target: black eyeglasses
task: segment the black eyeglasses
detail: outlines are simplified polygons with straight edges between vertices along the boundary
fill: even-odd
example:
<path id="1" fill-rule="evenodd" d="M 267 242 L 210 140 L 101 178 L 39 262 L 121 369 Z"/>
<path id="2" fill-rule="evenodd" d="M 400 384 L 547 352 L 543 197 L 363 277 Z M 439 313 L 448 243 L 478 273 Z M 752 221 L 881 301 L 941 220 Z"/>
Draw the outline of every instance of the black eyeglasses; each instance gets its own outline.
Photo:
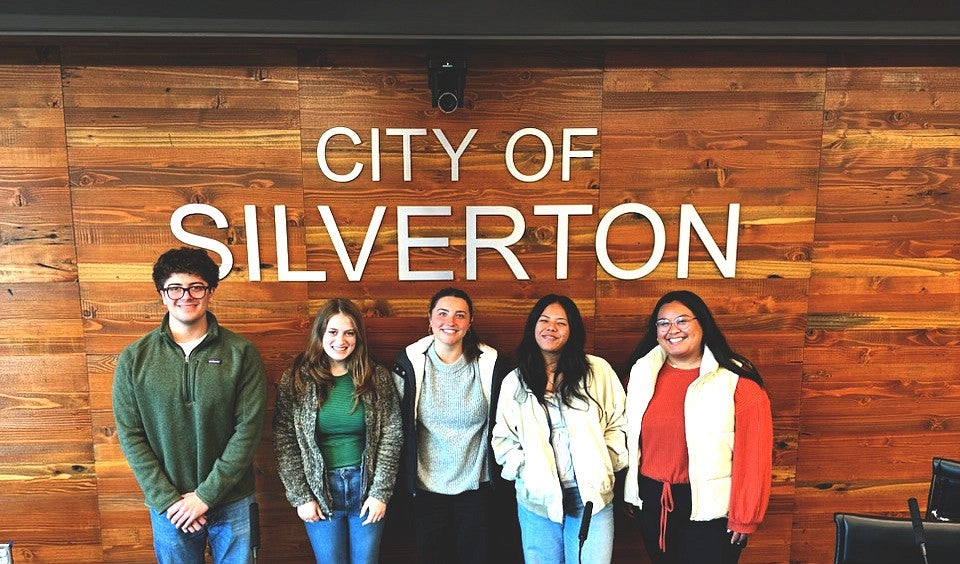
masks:
<path id="1" fill-rule="evenodd" d="M 188 293 L 192 298 L 197 299 L 203 298 L 211 288 L 209 286 L 201 285 L 192 285 L 188 287 L 173 285 L 162 288 L 162 292 L 171 300 L 177 300 L 182 298 Z"/>
<path id="2" fill-rule="evenodd" d="M 656 320 L 655 324 L 659 332 L 666 332 L 670 330 L 671 325 L 675 325 L 679 331 L 685 331 L 688 329 L 690 322 L 696 320 L 696 317 L 679 316 L 672 320 L 663 318 Z"/>

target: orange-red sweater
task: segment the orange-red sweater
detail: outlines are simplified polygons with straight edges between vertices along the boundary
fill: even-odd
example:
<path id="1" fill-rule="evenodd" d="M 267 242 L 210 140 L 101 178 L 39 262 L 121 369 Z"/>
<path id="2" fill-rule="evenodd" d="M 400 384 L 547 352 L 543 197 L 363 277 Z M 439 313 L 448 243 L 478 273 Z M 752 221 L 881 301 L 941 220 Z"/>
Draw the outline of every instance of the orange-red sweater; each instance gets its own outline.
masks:
<path id="1" fill-rule="evenodd" d="M 769 447 L 772 443 L 772 427 L 770 403 L 766 394 L 754 381 L 739 377 L 734 395 L 735 413 L 735 425 L 731 496 L 728 515 L 728 528 L 734 532 L 753 533 L 765 514 L 769 499 L 772 467 Z M 687 446 L 685 433 L 684 402 L 687 388 L 698 376 L 698 369 L 685 370 L 674 368 L 665 363 L 657 379 L 653 396 L 643 416 L 641 431 L 642 455 L 640 463 L 640 474 L 659 481 L 673 483 L 689 483 Z"/>

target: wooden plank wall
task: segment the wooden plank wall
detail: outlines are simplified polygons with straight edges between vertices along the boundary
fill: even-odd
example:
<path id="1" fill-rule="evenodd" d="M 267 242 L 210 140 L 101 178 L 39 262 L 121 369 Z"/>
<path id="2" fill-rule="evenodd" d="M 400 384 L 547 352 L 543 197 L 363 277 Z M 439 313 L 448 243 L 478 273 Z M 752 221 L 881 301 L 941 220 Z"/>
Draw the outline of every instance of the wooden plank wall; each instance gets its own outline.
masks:
<path id="1" fill-rule="evenodd" d="M 397 206 L 448 205 L 450 217 L 413 219 L 415 237 L 450 237 L 450 248 L 411 250 L 415 270 L 450 270 L 476 300 L 476 327 L 487 342 L 507 352 L 515 346 L 529 305 L 547 291 L 572 295 L 588 320 L 589 347 L 621 367 L 658 296 L 680 286 L 704 295 L 734 347 L 758 363 L 773 402 L 775 430 L 774 488 L 770 511 L 743 562 L 824 562 L 832 559 L 834 510 L 906 515 L 906 497 L 925 498 L 931 456 L 958 457 L 960 349 L 960 179 L 960 73 L 955 52 L 709 49 L 542 48 L 471 47 L 465 108 L 447 116 L 430 107 L 422 48 L 135 44 L 119 49 L 87 43 L 47 47 L 0 47 L 0 378 L 0 503 L 0 539 L 14 539 L 17 562 L 135 562 L 151 560 L 149 522 L 140 493 L 117 445 L 109 402 L 115 356 L 126 344 L 156 325 L 163 311 L 150 282 L 150 266 L 159 252 L 179 244 L 170 233 L 170 214 L 185 203 L 209 204 L 224 212 L 230 226 L 221 230 L 202 215 L 186 219 L 187 230 L 226 242 L 235 260 L 234 272 L 220 285 L 213 307 L 223 322 L 252 339 L 263 353 L 273 383 L 302 346 L 312 315 L 326 298 L 341 295 L 356 300 L 367 313 L 373 352 L 384 362 L 426 330 L 426 299 L 445 282 L 398 282 Z M 601 215 L 625 201 L 648 205 L 666 224 L 666 252 L 658 268 L 640 280 L 618 280 L 598 266 L 594 244 Z M 478 280 L 466 281 L 465 205 L 511 205 L 525 215 L 524 237 L 512 247 L 531 279 L 518 282 L 496 252 L 480 251 Z M 310 549 L 275 473 L 268 426 L 257 464 L 265 562 L 300 562 Z M 697 237 L 691 241 L 690 278 L 677 281 L 679 208 L 692 203 L 723 249 L 730 203 L 741 204 L 736 278 L 724 280 Z M 544 180 L 524 184 L 508 174 L 502 153 L 510 134 L 524 127 L 538 127 L 556 141 L 553 168 Z M 348 282 L 316 206 L 329 205 L 354 261 L 376 205 L 388 208 L 361 282 Z M 614 223 L 606 246 L 613 261 L 625 269 L 643 264 L 651 254 L 650 222 L 629 214 Z M 569 278 L 556 281 L 557 222 L 531 212 L 536 204 L 588 204 L 595 213 L 570 218 Z M 327 181 L 317 165 L 317 140 L 324 130 L 348 126 L 363 138 L 358 147 L 337 138 L 327 153 L 331 167 L 343 173 L 359 161 L 368 168 L 349 184 Z M 285 205 L 291 271 L 325 270 L 327 282 L 279 282 L 273 206 Z M 593 151 L 593 159 L 574 159 L 570 181 L 560 179 L 559 139 L 569 127 L 597 127 L 600 135 L 579 137 L 574 149 Z M 432 128 L 440 128 L 455 147 L 471 127 L 479 130 L 461 161 L 458 183 Z M 616 561 L 645 562 L 633 525 L 621 519 L 617 529 Z M 403 144 L 385 128 L 426 128 L 428 135 L 413 137 L 411 181 L 403 180 Z M 413 558 L 410 540 L 388 532 L 383 561 L 408 562 Z M 544 164 L 534 143 L 520 143 L 516 163 L 527 174 Z M 369 176 L 372 127 L 380 129 L 381 181 Z M 482 218 L 480 237 L 504 237 L 510 230 L 503 218 Z M 243 205 L 256 205 L 259 239 L 250 241 L 243 216 Z M 250 282 L 247 249 L 259 248 L 263 282 Z"/>
<path id="2" fill-rule="evenodd" d="M 239 252 L 243 244 L 243 204 L 254 204 L 267 209 L 277 203 L 297 209 L 302 203 L 299 149 L 298 73 L 294 50 L 261 50 L 207 49 L 201 53 L 144 47 L 116 52 L 94 47 L 64 49 L 63 75 L 64 107 L 74 209 L 88 367 L 93 389 L 94 446 L 97 454 L 103 553 L 106 561 L 144 561 L 153 554 L 149 519 L 142 505 L 142 495 L 125 462 L 114 432 L 109 391 L 117 352 L 128 342 L 157 325 L 163 313 L 150 277 L 151 261 L 144 259 L 174 246 L 169 225 L 172 211 L 187 203 L 209 204 L 225 212 L 231 227 L 223 232 L 195 217 L 185 223 L 192 232 L 229 239 Z M 238 272 L 219 285 L 214 309 L 222 322 L 254 340 L 261 351 L 270 376 L 276 378 L 302 344 L 309 323 L 304 284 L 245 283 L 245 272 Z M 266 502 L 280 499 L 269 441 L 264 441 L 258 459 L 258 473 L 270 487 Z M 304 244 L 301 230 L 292 230 L 292 267 L 304 268 Z M 276 264 L 272 229 L 263 229 L 263 261 Z M 265 533 L 281 529 L 278 522 L 266 521 Z M 286 547 L 268 547 L 282 554 Z"/>
<path id="3" fill-rule="evenodd" d="M 626 201 L 642 202 L 662 212 L 669 236 L 663 265 L 646 278 L 628 283 L 603 275 L 598 284 L 598 349 L 609 359 L 625 359 L 640 337 L 650 309 L 662 293 L 680 287 L 694 290 L 706 299 L 732 346 L 757 363 L 771 397 L 775 424 L 775 457 L 771 506 L 763 528 L 778 533 L 755 535 L 743 561 L 782 562 L 789 561 L 796 473 L 799 398 L 815 210 L 825 71 L 822 55 L 753 53 L 747 60 L 733 52 L 613 52 L 607 55 L 604 80 L 602 198 L 605 209 Z M 724 226 L 731 202 L 740 202 L 740 249 L 736 279 L 723 279 L 701 246 L 693 245 L 689 281 L 677 281 L 677 212 L 681 204 L 694 204 L 710 226 Z M 624 222 L 616 251 L 629 260 L 642 261 L 650 250 L 636 244 L 638 225 Z M 626 546 L 623 561 L 633 546 Z"/>
<path id="4" fill-rule="evenodd" d="M 794 556 L 824 561 L 833 553 L 820 539 L 831 535 L 831 526 L 818 516 L 849 507 L 865 513 L 904 513 L 905 499 L 916 496 L 925 508 L 932 456 L 960 459 L 960 432 L 956 424 L 960 411 L 960 281 L 957 276 L 960 253 L 960 171 L 957 167 L 960 137 L 960 68 L 948 65 L 947 54 L 928 53 L 923 56 L 888 50 L 839 56 L 827 73 L 813 271 L 811 275 L 801 401 L 796 516 L 794 523 Z"/>
<path id="5" fill-rule="evenodd" d="M 59 53 L 57 49 L 5 48 L 0 66 L 0 308 L 0 456 L 0 537 L 22 543 L 16 550 L 16 561 L 68 562 L 101 560 L 96 462 L 91 437 L 91 410 L 79 292 L 74 226 L 68 182 Z"/>

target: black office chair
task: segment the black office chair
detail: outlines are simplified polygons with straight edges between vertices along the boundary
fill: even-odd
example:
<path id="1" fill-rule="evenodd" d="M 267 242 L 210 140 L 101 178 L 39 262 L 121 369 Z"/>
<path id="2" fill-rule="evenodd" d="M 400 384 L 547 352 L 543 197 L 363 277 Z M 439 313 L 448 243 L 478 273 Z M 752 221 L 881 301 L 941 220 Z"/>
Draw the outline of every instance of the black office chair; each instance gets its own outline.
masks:
<path id="1" fill-rule="evenodd" d="M 960 522 L 960 461 L 934 457 L 932 463 L 932 473 L 925 516 L 925 521 L 944 522 Z"/>
<path id="2" fill-rule="evenodd" d="M 836 528 L 835 564 L 907 564 L 923 562 L 922 555 L 915 541 L 913 525 L 910 519 L 906 519 L 836 513 L 834 517 Z M 960 560 L 960 523 L 938 522 L 924 522 L 923 527 L 926 537 L 928 564 L 957 564 Z"/>

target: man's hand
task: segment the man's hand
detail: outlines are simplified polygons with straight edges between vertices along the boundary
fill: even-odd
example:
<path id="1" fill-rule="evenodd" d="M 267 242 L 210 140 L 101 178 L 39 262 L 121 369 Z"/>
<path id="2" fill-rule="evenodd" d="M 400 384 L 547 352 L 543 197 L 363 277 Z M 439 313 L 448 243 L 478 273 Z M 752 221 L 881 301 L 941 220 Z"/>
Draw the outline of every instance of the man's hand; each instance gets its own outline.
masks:
<path id="1" fill-rule="evenodd" d="M 185 532 L 191 533 L 199 531 L 206 522 L 205 514 L 210 507 L 197 496 L 194 491 L 182 495 L 181 499 L 169 507 L 166 512 L 167 519 L 177 528 Z"/>

